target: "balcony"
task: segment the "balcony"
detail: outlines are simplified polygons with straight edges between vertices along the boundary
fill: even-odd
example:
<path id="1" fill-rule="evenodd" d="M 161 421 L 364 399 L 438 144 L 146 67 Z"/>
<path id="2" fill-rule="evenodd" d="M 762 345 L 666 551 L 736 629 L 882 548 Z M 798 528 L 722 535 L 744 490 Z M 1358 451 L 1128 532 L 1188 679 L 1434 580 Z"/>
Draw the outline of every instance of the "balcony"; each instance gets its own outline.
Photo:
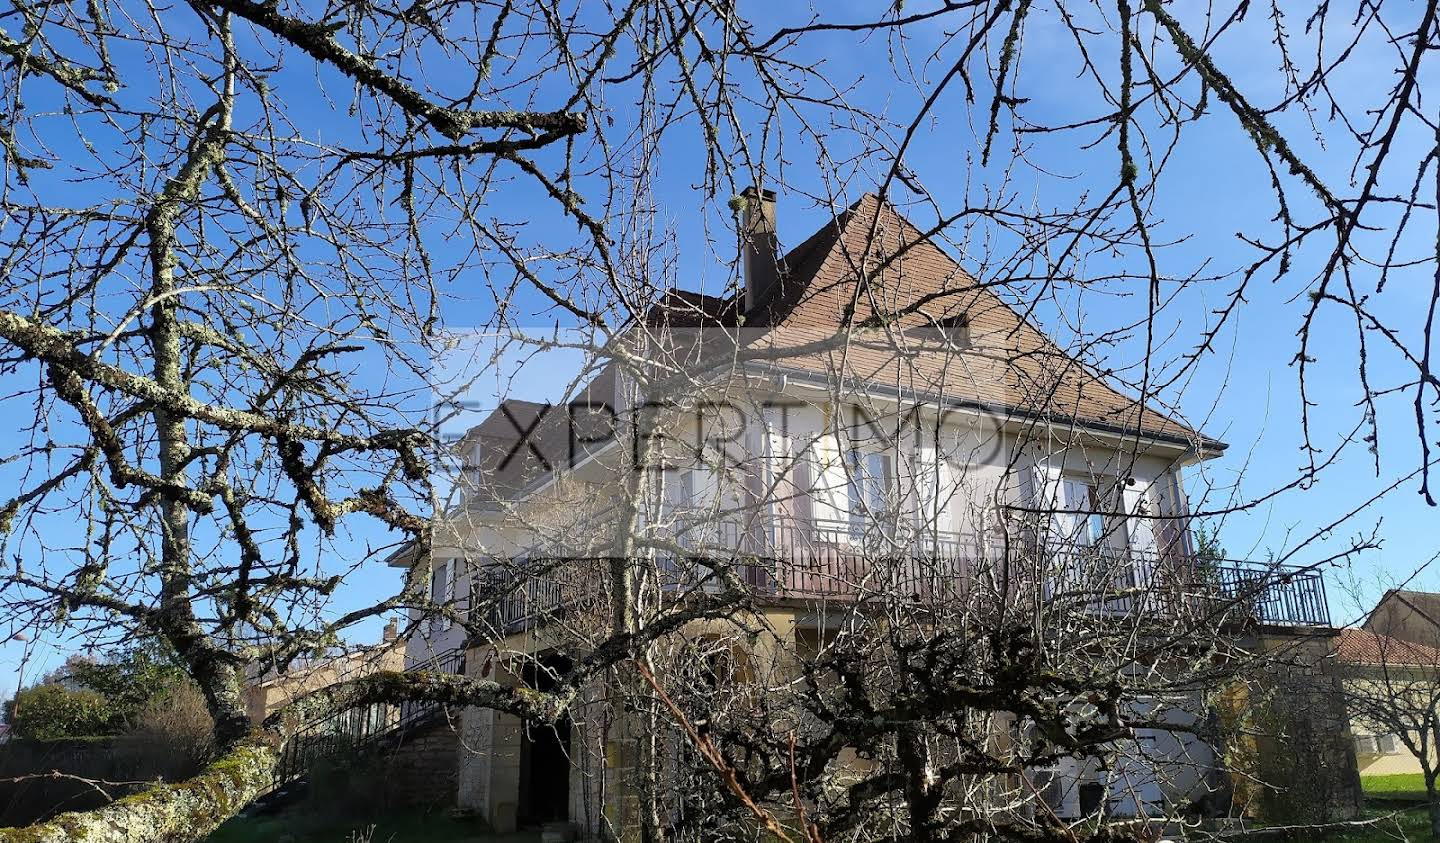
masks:
<path id="1" fill-rule="evenodd" d="M 668 595 L 720 588 L 715 562 L 724 559 L 756 595 L 776 600 L 861 602 L 899 596 L 916 606 L 939 606 L 969 594 L 980 584 L 1034 594 L 1053 607 L 1068 607 L 1097 616 L 1213 617 L 1216 622 L 1251 621 L 1271 627 L 1323 627 L 1331 624 L 1322 576 L 1316 570 L 1240 560 L 1202 560 L 1179 553 L 1157 553 L 1034 539 L 986 536 L 854 521 L 806 520 L 746 526 L 721 522 L 699 523 L 672 531 L 666 540 L 673 552 L 659 552 L 654 560 L 637 560 L 646 582 Z M 597 556 L 574 557 L 538 550 L 526 560 L 491 570 L 490 588 L 504 593 L 489 609 L 489 623 L 504 635 L 554 621 L 601 600 L 607 565 Z"/>

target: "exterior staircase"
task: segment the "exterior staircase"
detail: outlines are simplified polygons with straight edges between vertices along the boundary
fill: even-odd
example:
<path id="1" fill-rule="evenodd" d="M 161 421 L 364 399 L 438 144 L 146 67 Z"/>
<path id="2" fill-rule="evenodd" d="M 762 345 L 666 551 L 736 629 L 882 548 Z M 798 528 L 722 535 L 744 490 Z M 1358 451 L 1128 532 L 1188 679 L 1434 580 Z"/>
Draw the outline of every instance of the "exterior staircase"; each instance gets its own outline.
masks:
<path id="1" fill-rule="evenodd" d="M 331 759 L 392 749 L 404 741 L 406 736 L 439 720 L 444 714 L 444 704 L 432 701 L 413 701 L 401 703 L 378 703 L 332 712 L 303 725 L 295 731 L 287 742 L 276 767 L 272 789 L 252 806 L 256 812 L 274 811 L 291 803 L 307 791 L 311 771 L 319 764 Z M 404 669 L 406 673 L 427 672 L 463 675 L 465 668 L 465 651 L 463 647 L 441 653 Z"/>

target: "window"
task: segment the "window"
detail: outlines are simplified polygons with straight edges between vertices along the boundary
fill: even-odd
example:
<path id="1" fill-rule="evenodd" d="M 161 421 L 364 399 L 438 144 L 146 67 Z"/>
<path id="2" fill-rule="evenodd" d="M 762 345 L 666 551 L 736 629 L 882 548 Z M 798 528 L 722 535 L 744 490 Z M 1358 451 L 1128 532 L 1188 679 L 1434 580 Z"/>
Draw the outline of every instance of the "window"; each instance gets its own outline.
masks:
<path id="1" fill-rule="evenodd" d="M 432 602 L 438 605 L 445 605 L 451 603 L 455 596 L 454 591 L 456 560 L 449 559 L 442 561 L 437 561 L 432 564 L 430 587 L 430 597 Z M 442 634 L 454 626 L 450 618 L 436 615 L 428 625 L 430 634 Z"/>
<path id="2" fill-rule="evenodd" d="M 1058 521 L 1062 538 L 1081 546 L 1090 547 L 1098 544 L 1104 536 L 1104 518 L 1099 513 L 1099 494 L 1093 483 L 1083 480 L 1066 478 L 1061 481 Z"/>
<path id="3" fill-rule="evenodd" d="M 694 542 L 695 537 L 691 535 L 689 529 L 692 525 L 696 507 L 696 472 L 689 469 L 678 469 L 670 477 L 665 490 L 669 510 L 667 515 L 671 522 L 671 528 L 675 533 L 677 541 L 683 546 Z"/>
<path id="4" fill-rule="evenodd" d="M 765 490 L 770 490 L 768 512 L 775 533 L 774 541 L 788 543 L 786 536 L 800 537 L 804 535 L 812 516 L 812 496 L 816 493 L 812 479 L 811 458 L 804 443 L 794 438 L 787 438 L 772 446 L 767 453 L 767 463 L 763 486 Z"/>
<path id="5" fill-rule="evenodd" d="M 850 455 L 848 500 L 852 527 L 863 527 L 867 521 L 883 517 L 891 510 L 891 488 L 893 469 L 890 454 L 852 449 Z"/>
<path id="6" fill-rule="evenodd" d="M 970 327 L 968 317 L 962 314 L 939 318 L 908 330 L 907 334 L 923 344 L 941 344 L 957 350 L 969 349 L 971 345 Z"/>
<path id="7" fill-rule="evenodd" d="M 694 470 L 678 470 L 673 479 L 673 483 L 670 488 L 670 498 L 672 509 L 678 512 L 682 512 L 695 506 L 696 480 Z"/>
<path id="8" fill-rule="evenodd" d="M 1114 498 L 1118 496 L 1118 487 L 1104 493 L 1094 481 L 1067 477 L 1061 480 L 1060 497 L 1056 520 L 1061 539 L 1082 547 L 1098 547 L 1103 544 L 1121 548 L 1128 543 L 1128 534 Z M 1105 515 L 1113 512 L 1117 515 Z"/>
<path id="9" fill-rule="evenodd" d="M 1397 735 L 1392 733 L 1376 735 L 1358 734 L 1354 736 L 1356 753 L 1363 756 L 1369 756 L 1395 754 L 1401 751 L 1401 746 Z"/>

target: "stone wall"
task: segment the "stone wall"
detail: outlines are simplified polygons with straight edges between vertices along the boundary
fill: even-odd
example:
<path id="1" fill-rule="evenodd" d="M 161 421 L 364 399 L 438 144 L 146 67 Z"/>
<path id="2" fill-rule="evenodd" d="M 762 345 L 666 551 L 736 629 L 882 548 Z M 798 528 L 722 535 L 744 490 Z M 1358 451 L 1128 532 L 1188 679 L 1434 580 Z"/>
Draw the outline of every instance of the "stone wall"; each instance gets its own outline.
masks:
<path id="1" fill-rule="evenodd" d="M 456 762 L 458 738 L 450 724 L 442 718 L 400 736 L 389 738 L 379 746 L 368 746 L 320 760 L 308 770 L 307 811 L 356 817 L 377 815 L 402 808 L 414 808 L 428 811 L 454 807 L 456 791 Z"/>
<path id="2" fill-rule="evenodd" d="M 515 830 L 519 805 L 521 724 L 519 718 L 488 709 L 471 708 L 466 710 L 463 716 L 465 741 L 460 755 L 458 785 L 458 807 L 477 813 L 494 831 L 507 832 Z"/>
<path id="3" fill-rule="evenodd" d="M 435 723 L 408 734 L 396 745 L 382 750 L 387 799 L 392 806 L 431 809 L 454 806 L 457 792 L 457 764 L 459 738 L 455 729 L 459 725 L 441 718 Z"/>
<path id="4" fill-rule="evenodd" d="M 1360 812 L 1363 800 L 1341 678 L 1332 665 L 1333 637 L 1325 635 L 1300 636 L 1281 633 L 1259 635 L 1257 647 L 1271 658 L 1246 686 L 1231 691 L 1226 729 L 1233 733 L 1225 763 L 1231 768 L 1235 811 L 1267 822 L 1316 823 L 1352 818 Z"/>

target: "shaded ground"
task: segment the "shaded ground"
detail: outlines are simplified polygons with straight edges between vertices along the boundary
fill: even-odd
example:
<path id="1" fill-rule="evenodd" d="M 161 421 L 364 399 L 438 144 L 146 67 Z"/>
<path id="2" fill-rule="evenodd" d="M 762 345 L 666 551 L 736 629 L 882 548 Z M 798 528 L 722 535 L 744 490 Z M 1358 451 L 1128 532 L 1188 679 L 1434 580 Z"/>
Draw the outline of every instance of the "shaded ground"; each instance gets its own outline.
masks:
<path id="1" fill-rule="evenodd" d="M 373 820 L 348 820 L 319 816 L 300 810 L 293 810 L 274 815 L 236 818 L 228 822 L 208 838 L 209 843 L 276 843 L 285 840 L 295 843 L 463 843 L 538 843 L 539 834 L 488 835 L 483 833 L 483 826 L 476 821 L 452 819 L 446 811 L 389 814 Z"/>
<path id="2" fill-rule="evenodd" d="M 445 811 L 389 814 L 374 820 L 347 820 L 316 815 L 301 808 L 275 815 L 238 818 L 227 823 L 209 838 L 209 843 L 253 843 L 257 841 L 299 843 L 539 843 L 538 833 L 496 835 L 484 833 L 482 825 L 476 821 L 452 819 Z M 1364 818 L 1378 820 L 1366 828 L 1325 835 L 1325 843 L 1396 843 L 1400 841 L 1429 841 L 1428 819 L 1423 806 L 1406 806 L 1401 800 L 1423 797 L 1423 785 L 1418 776 L 1365 777 L 1362 781 L 1366 794 L 1377 799 L 1368 803 Z"/>
<path id="3" fill-rule="evenodd" d="M 1364 818 L 1384 818 L 1379 822 L 1362 830 L 1337 833 L 1324 837 L 1325 843 L 1396 843 L 1400 841 L 1414 841 L 1426 843 L 1430 840 L 1428 819 L 1424 807 L 1392 807 L 1378 808 L 1370 807 L 1365 811 Z"/>

